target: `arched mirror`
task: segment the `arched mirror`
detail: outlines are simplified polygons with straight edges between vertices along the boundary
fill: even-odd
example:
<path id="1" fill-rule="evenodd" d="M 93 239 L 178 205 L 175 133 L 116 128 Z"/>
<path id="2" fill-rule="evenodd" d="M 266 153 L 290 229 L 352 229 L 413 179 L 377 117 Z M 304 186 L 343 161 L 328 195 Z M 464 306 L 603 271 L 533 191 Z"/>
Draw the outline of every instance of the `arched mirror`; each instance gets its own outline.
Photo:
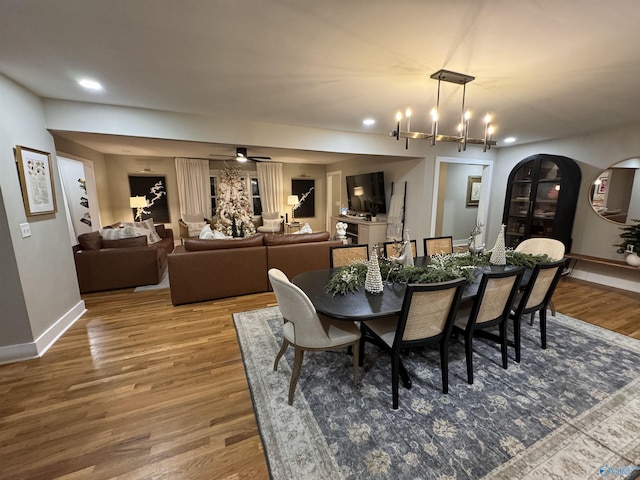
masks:
<path id="1" fill-rule="evenodd" d="M 589 201 L 594 211 L 604 219 L 621 224 L 631 224 L 633 219 L 640 219 L 640 157 L 635 157 L 615 164 L 602 172 L 595 178 L 590 187 Z"/>

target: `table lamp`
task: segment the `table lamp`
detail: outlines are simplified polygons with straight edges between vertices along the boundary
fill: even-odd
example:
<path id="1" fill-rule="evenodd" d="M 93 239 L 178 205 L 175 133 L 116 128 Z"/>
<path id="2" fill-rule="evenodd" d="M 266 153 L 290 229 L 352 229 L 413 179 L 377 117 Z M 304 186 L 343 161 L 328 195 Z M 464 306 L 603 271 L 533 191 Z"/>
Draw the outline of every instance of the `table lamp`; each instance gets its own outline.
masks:
<path id="1" fill-rule="evenodd" d="M 296 195 L 289 195 L 287 199 L 287 204 L 291 206 L 292 206 L 292 222 L 290 223 L 296 223 L 295 220 L 294 214 L 296 206 L 298 203 L 298 196 Z"/>
<path id="2" fill-rule="evenodd" d="M 143 210 L 147 205 L 147 200 L 145 196 L 136 196 L 134 197 L 130 197 L 130 206 L 132 209 L 135 208 L 137 209 L 136 213 L 133 219 L 137 221 L 142 221 Z"/>

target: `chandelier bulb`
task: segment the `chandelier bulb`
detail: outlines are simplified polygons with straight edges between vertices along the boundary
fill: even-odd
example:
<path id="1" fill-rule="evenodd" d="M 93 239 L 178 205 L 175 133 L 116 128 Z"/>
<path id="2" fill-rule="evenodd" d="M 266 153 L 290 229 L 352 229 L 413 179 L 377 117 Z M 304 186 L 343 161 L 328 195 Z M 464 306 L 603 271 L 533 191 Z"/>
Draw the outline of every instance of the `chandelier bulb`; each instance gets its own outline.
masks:
<path id="1" fill-rule="evenodd" d="M 488 124 L 489 122 L 490 124 L 491 119 L 490 115 L 487 113 L 484 118 L 484 122 Z"/>
<path id="2" fill-rule="evenodd" d="M 411 117 L 412 112 L 410 108 L 407 108 L 405 114 L 406 117 L 409 118 Z"/>
<path id="3" fill-rule="evenodd" d="M 403 117 L 401 112 L 399 110 L 396 114 L 396 120 L 399 122 Z"/>
<path id="4" fill-rule="evenodd" d="M 467 110 L 464 115 L 464 119 L 467 120 L 469 120 L 471 118 L 471 114 L 469 110 Z"/>
<path id="5" fill-rule="evenodd" d="M 461 123 L 459 124 L 458 124 L 457 128 L 458 132 L 462 132 L 463 128 L 463 124 Z"/>
<path id="6" fill-rule="evenodd" d="M 432 119 L 434 122 L 438 120 L 438 113 L 436 109 L 434 107 L 431 111 L 431 115 Z"/>

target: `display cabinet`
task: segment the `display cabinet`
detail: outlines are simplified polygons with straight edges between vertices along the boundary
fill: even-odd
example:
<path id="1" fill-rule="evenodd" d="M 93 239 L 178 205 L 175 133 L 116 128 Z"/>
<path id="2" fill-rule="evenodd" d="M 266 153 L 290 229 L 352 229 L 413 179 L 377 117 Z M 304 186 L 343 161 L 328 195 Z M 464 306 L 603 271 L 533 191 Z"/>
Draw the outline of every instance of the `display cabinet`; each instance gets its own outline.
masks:
<path id="1" fill-rule="evenodd" d="M 382 245 L 386 240 L 387 222 L 375 222 L 367 221 L 363 218 L 359 218 L 344 216 L 331 217 L 332 223 L 332 232 L 336 232 L 336 223 L 343 222 L 347 224 L 346 235 L 349 243 L 360 244 L 368 244 L 370 249 L 377 244 Z"/>
<path id="2" fill-rule="evenodd" d="M 539 154 L 528 157 L 517 164 L 511 172 L 508 179 L 503 218 L 505 226 L 505 246 L 514 248 L 524 239 L 536 237 L 554 238 L 563 242 L 567 253 L 571 251 L 572 231 L 578 194 L 581 181 L 581 171 L 576 162 L 567 157 L 544 154 Z"/>

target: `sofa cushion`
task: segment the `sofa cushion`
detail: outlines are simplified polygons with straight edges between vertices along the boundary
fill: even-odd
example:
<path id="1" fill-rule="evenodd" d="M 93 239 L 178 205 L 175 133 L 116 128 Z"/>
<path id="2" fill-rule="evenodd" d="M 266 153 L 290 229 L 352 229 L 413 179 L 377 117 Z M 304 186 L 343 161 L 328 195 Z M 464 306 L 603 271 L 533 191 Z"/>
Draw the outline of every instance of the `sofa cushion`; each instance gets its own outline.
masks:
<path id="1" fill-rule="evenodd" d="M 136 231 L 135 230 L 136 236 L 143 234 L 147 235 L 149 244 L 153 244 L 159 242 L 161 239 L 160 235 L 157 232 L 152 217 L 141 222 L 123 222 L 123 227 L 132 227 L 136 229 L 142 230 L 146 230 L 146 232 Z"/>
<path id="2" fill-rule="evenodd" d="M 263 246 L 263 234 L 257 234 L 252 236 L 240 238 L 219 240 L 199 239 L 185 239 L 184 244 L 186 251 L 217 250 L 220 249 L 239 248 L 261 246 Z"/>
<path id="3" fill-rule="evenodd" d="M 140 247 L 144 247 L 148 245 L 148 238 L 146 235 L 136 236 L 137 237 L 119 239 L 115 240 L 102 240 L 102 248 L 117 248 Z"/>
<path id="4" fill-rule="evenodd" d="M 82 250 L 98 250 L 102 248 L 102 237 L 99 231 L 95 231 L 88 233 L 82 234 L 78 236 L 78 242 Z"/>
<path id="5" fill-rule="evenodd" d="M 304 233 L 297 235 L 289 235 L 267 234 L 264 237 L 264 242 L 266 246 L 275 245 L 280 245 L 315 242 L 328 241 L 330 237 L 330 233 L 325 231 L 325 232 Z"/>

